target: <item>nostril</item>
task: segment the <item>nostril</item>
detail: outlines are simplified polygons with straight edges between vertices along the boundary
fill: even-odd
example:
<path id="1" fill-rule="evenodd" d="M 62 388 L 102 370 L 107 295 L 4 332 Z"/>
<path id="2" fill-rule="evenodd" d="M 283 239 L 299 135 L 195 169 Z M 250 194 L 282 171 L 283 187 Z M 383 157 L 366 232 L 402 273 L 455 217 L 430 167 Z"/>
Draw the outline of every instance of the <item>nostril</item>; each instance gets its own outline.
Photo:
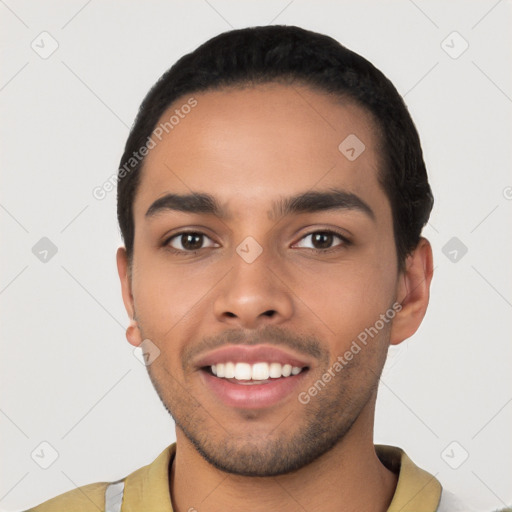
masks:
<path id="1" fill-rule="evenodd" d="M 277 312 L 274 310 L 269 310 L 263 313 L 263 314 L 270 317 L 275 316 L 273 315 Z"/>

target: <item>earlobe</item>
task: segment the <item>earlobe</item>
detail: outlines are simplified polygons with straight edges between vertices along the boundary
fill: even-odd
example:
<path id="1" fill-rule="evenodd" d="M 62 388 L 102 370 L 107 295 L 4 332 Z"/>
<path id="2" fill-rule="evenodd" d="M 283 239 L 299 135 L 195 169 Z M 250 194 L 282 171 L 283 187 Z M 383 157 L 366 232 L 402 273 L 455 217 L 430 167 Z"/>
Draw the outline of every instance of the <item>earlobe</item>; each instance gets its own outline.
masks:
<path id="1" fill-rule="evenodd" d="M 432 249 L 428 240 L 422 237 L 417 246 L 407 258 L 406 263 L 406 268 L 399 277 L 397 288 L 396 297 L 402 308 L 394 318 L 390 338 L 390 344 L 398 344 L 410 337 L 417 331 L 426 313 L 430 294 L 430 286 L 433 274 L 433 262 Z"/>
<path id="2" fill-rule="evenodd" d="M 126 330 L 126 337 L 129 343 L 135 346 L 139 346 L 142 341 L 142 337 L 135 316 L 135 311 L 132 291 L 130 269 L 126 249 L 123 247 L 118 248 L 116 256 L 118 272 L 120 280 L 123 300 L 127 313 L 130 318 L 130 324 Z"/>
<path id="3" fill-rule="evenodd" d="M 133 318 L 131 318 L 129 327 L 126 330 L 126 337 L 129 343 L 134 346 L 138 347 L 142 341 L 142 337 L 136 320 Z"/>

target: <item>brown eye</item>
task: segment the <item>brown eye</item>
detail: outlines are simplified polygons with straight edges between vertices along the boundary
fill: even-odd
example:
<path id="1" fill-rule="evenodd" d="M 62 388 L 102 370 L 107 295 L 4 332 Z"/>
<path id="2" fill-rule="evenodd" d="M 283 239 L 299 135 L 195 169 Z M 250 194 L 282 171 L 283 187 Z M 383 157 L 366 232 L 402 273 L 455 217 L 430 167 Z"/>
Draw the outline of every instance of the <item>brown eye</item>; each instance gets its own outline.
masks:
<path id="1" fill-rule="evenodd" d="M 167 241 L 166 245 L 168 245 L 174 249 L 184 252 L 193 252 L 202 249 L 205 242 L 205 240 L 209 240 L 210 244 L 209 247 L 211 247 L 215 244 L 205 234 L 198 232 L 183 232 L 173 236 Z"/>
<path id="2" fill-rule="evenodd" d="M 203 241 L 203 235 L 195 233 L 185 234 L 180 235 L 181 239 L 180 240 L 183 247 L 187 250 L 196 250 L 201 248 Z"/>
<path id="3" fill-rule="evenodd" d="M 316 249 L 323 249 L 330 248 L 334 238 L 331 233 L 322 232 L 318 232 L 311 235 L 312 237 L 312 243 Z"/>
<path id="4" fill-rule="evenodd" d="M 322 231 L 315 231 L 304 236 L 297 244 L 298 247 L 309 248 L 318 251 L 325 251 L 336 248 L 336 247 L 350 244 L 349 240 L 334 231 L 324 230 Z M 309 245 L 304 245 L 304 241 L 310 239 Z M 340 242 L 335 243 L 336 239 Z"/>

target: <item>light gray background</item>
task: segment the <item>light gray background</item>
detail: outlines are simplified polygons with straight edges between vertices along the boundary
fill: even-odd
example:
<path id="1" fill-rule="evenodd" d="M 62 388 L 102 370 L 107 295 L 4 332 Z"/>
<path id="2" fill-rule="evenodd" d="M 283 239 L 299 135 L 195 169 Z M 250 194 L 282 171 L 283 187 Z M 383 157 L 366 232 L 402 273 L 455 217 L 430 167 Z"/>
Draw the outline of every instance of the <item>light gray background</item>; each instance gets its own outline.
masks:
<path id="1" fill-rule="evenodd" d="M 392 351 L 382 379 L 376 419 L 376 442 L 402 446 L 413 460 L 481 511 L 511 505 L 512 412 L 510 320 L 512 303 L 511 241 L 512 179 L 511 173 L 511 1 L 416 1 L 370 2 L 197 0 L 193 1 L 0 1 L 1 74 L 0 78 L 2 182 L 0 193 L 1 246 L 0 305 L 1 317 L 0 510 L 21 510 L 79 485 L 116 479 L 153 460 L 174 438 L 174 428 L 124 334 L 128 322 L 121 300 L 114 255 L 120 241 L 115 214 L 115 191 L 102 201 L 94 200 L 91 190 L 115 173 L 129 129 L 142 98 L 153 83 L 174 61 L 212 36 L 232 28 L 270 24 L 291 24 L 326 33 L 369 59 L 391 79 L 404 96 L 419 130 L 436 202 L 431 220 L 424 232 L 434 246 L 435 269 L 430 308 L 418 334 Z M 54 242 L 59 251 L 44 264 L 31 250 L 43 236 Z M 455 236 L 469 249 L 454 262 L 445 246 Z M 59 43 L 58 49 L 44 60 L 30 45 L 47 52 L 52 43 L 44 31 Z M 45 441 L 59 454 L 48 470 L 37 465 L 51 462 L 52 450 Z M 452 58 L 464 48 L 464 39 L 470 46 L 459 58 Z"/>

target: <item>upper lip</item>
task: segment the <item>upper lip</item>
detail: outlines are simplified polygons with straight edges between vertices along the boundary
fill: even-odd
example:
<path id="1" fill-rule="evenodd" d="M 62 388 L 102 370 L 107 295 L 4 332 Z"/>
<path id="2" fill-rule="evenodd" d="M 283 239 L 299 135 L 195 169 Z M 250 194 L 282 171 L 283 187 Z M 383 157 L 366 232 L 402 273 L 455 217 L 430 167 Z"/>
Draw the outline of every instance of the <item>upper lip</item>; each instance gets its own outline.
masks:
<path id="1" fill-rule="evenodd" d="M 199 357 L 195 362 L 195 366 L 200 367 L 206 367 L 221 363 L 233 362 L 234 363 L 243 362 L 251 364 L 259 362 L 276 362 L 283 365 L 288 364 L 295 367 L 302 367 L 310 366 L 310 363 L 302 357 L 274 346 L 266 345 L 249 346 L 247 345 L 230 345 L 213 350 Z"/>

